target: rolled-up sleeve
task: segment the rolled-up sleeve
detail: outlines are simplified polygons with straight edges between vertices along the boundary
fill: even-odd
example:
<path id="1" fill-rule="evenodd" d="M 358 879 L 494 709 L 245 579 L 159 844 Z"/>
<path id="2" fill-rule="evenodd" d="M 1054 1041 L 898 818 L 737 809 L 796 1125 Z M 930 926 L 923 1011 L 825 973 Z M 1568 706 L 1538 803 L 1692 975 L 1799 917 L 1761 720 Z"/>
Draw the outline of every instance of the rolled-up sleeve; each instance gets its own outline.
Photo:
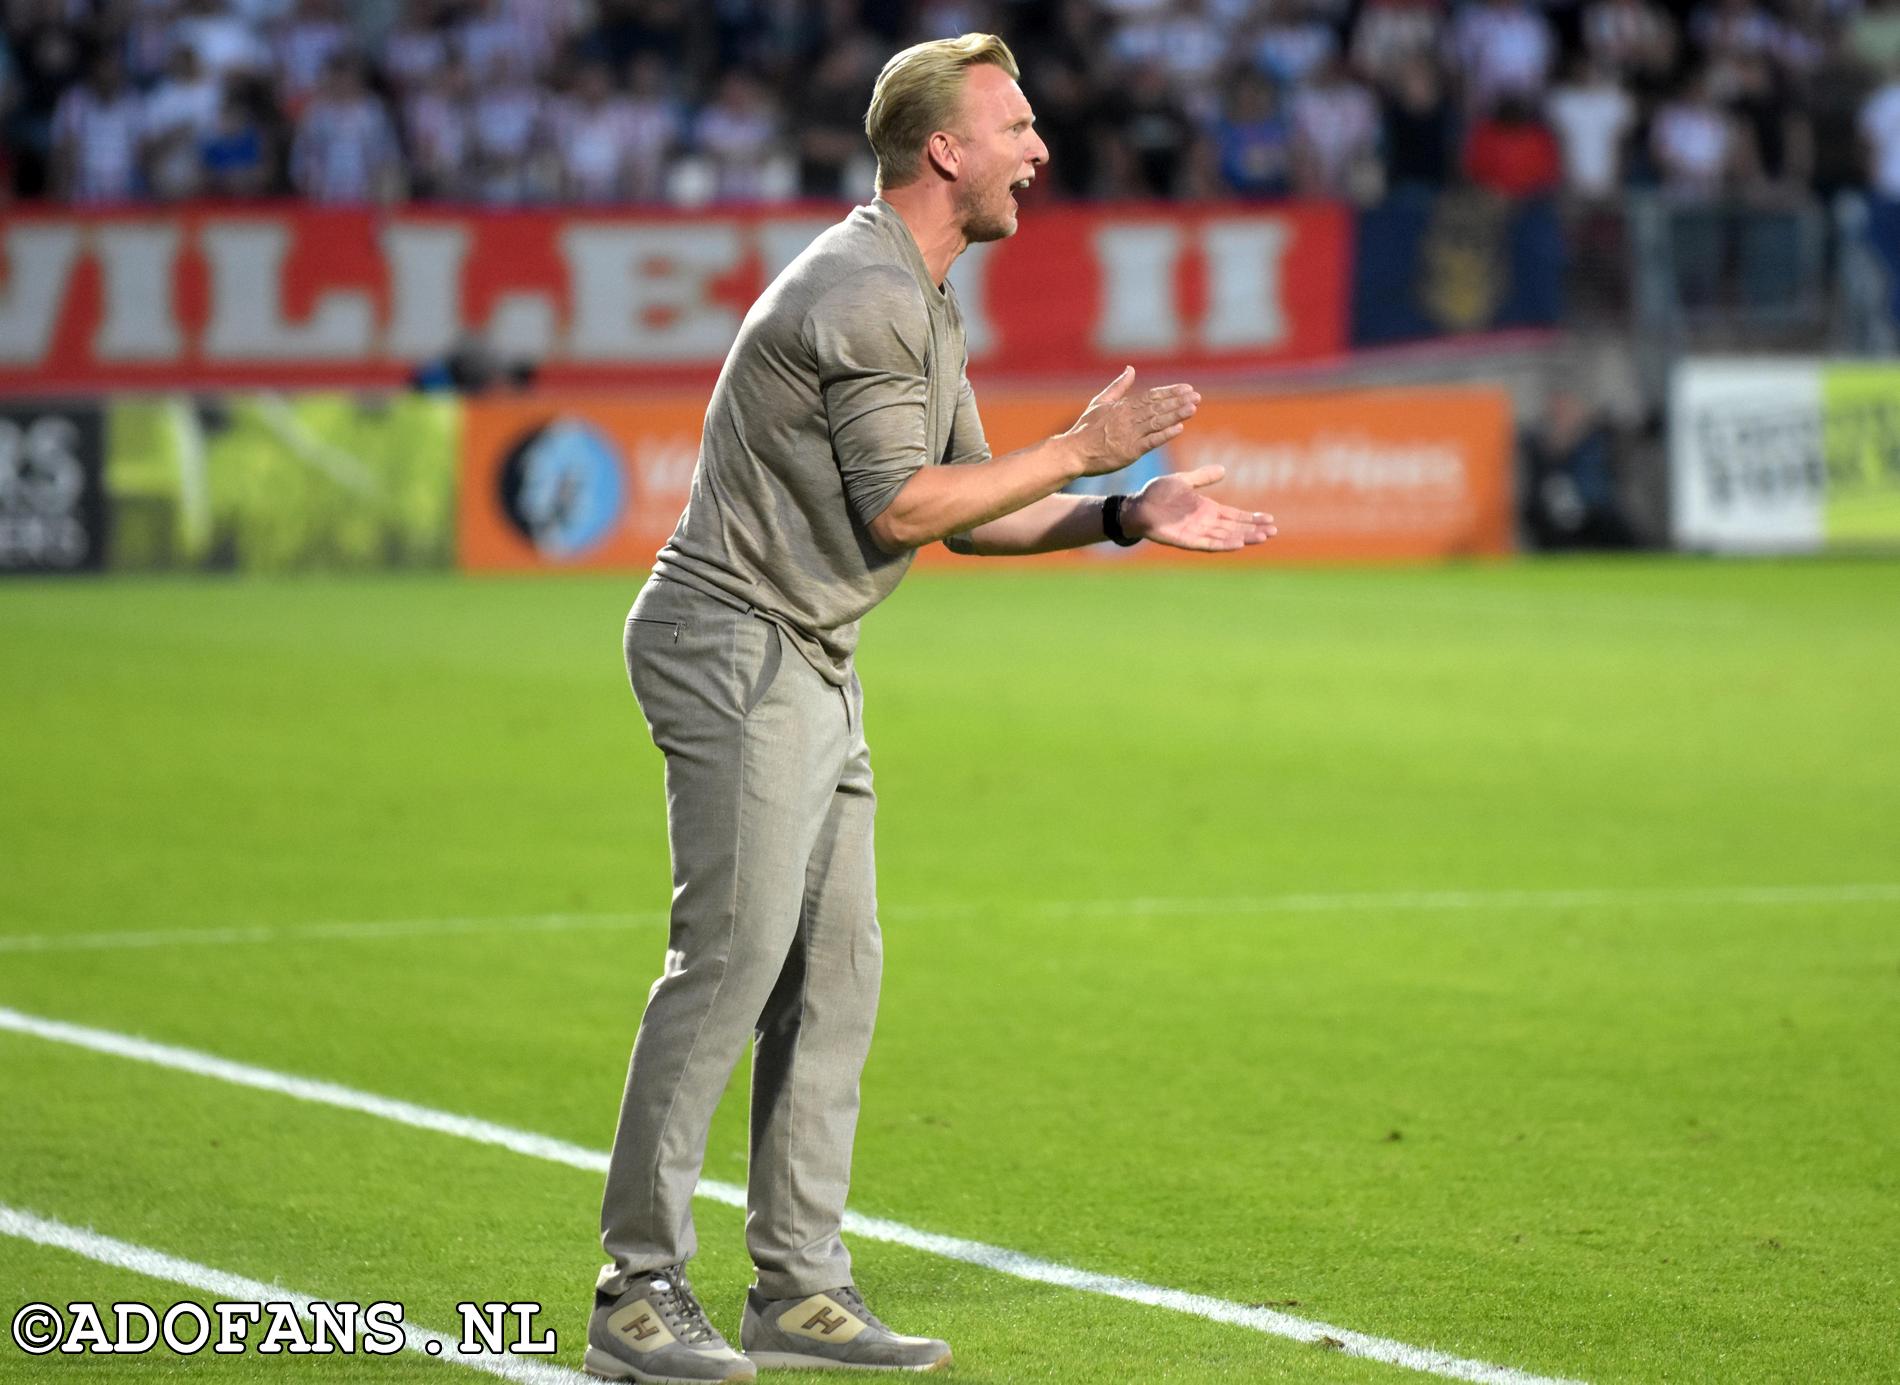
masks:
<path id="1" fill-rule="evenodd" d="M 805 321 L 806 340 L 814 356 L 833 449 L 848 503 L 858 522 L 867 525 L 885 510 L 909 477 L 926 464 L 927 366 L 930 333 L 927 312 L 914 277 L 903 269 L 870 268 L 833 287 L 813 305 Z"/>

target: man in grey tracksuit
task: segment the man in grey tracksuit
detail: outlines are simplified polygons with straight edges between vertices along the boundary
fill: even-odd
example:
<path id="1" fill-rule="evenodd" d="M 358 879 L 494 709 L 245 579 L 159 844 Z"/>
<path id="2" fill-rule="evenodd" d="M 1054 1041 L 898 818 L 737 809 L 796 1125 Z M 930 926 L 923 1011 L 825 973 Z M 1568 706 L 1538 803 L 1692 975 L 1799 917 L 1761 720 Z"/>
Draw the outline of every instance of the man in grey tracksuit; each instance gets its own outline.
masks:
<path id="1" fill-rule="evenodd" d="M 1006 46 L 984 34 L 909 48 L 884 68 L 865 123 L 879 162 L 879 197 L 818 237 L 749 311 L 711 397 L 688 506 L 634 603 L 624 634 L 628 675 L 656 745 L 663 750 L 674 888 L 668 951 L 636 1039 L 602 1204 L 604 1250 L 585 1365 L 608 1379 L 745 1380 L 761 1365 L 931 1370 L 950 1360 L 945 1342 L 893 1333 L 862 1303 L 839 1232 L 848 1188 L 860 1073 L 872 1035 L 881 966 L 873 852 L 874 797 L 854 655 L 859 619 L 893 590 L 920 545 L 941 540 L 966 553 L 1037 552 L 1111 539 L 1223 551 L 1266 539 L 1270 519 L 1221 505 L 1200 492 L 1221 475 L 1217 467 L 1154 480 L 1135 497 L 1059 495 L 1071 480 L 1119 469 L 1180 432 L 1200 398 L 1185 384 L 1137 392 L 1126 370 L 1064 435 L 992 460 L 965 372 L 964 325 L 946 271 L 963 248 L 1016 230 L 1015 188 L 1047 161 Z M 697 1248 L 690 1206 L 714 1109 L 749 1035 L 754 1041 L 747 1238 L 758 1281 L 748 1295 L 738 1355 L 708 1323 L 682 1268 Z"/>

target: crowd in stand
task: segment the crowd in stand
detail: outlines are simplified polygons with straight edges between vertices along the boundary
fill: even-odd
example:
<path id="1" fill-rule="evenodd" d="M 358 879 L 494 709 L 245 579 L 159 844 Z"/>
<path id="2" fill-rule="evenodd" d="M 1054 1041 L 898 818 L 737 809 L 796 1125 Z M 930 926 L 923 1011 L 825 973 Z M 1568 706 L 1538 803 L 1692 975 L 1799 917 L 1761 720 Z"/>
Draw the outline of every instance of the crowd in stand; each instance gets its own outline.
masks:
<path id="1" fill-rule="evenodd" d="M 747 201 L 865 196 L 871 169 L 860 122 L 880 61 L 908 41 L 977 29 L 1002 33 L 1015 49 L 1053 161 L 1037 197 L 1342 198 L 1369 203 L 1396 186 L 1471 183 L 1512 194 L 1558 191 L 1604 200 L 1637 183 L 1692 197 L 1864 189 L 1900 200 L 1900 0 L 869 0 L 0 0 L 0 197 L 88 202 L 294 195 L 329 203 L 429 199 L 496 205 Z"/>

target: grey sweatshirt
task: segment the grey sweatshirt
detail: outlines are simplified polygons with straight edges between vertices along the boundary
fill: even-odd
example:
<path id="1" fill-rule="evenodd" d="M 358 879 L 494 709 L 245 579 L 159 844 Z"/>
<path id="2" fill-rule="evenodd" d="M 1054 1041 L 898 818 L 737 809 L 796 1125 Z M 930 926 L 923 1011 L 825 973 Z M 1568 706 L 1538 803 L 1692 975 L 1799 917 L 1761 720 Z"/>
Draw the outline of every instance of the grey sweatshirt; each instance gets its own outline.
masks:
<path id="1" fill-rule="evenodd" d="M 826 231 L 778 276 L 748 311 L 711 396 L 687 507 L 656 561 L 655 574 L 752 607 L 781 626 L 813 667 L 834 685 L 848 682 L 861 617 L 896 588 L 913 554 L 885 555 L 866 528 L 921 466 L 984 461 L 990 456 L 967 377 L 965 332 L 953 290 L 932 280 L 913 236 L 896 211 L 880 197 Z M 955 536 L 949 546 L 967 550 L 967 536 Z"/>

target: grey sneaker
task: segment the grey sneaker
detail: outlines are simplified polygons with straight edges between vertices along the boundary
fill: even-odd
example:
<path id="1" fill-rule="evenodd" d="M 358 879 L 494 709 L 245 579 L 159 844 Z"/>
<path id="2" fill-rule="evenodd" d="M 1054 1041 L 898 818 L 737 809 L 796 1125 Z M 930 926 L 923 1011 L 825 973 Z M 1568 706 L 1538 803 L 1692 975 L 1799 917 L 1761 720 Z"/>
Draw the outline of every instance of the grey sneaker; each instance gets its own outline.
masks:
<path id="1" fill-rule="evenodd" d="M 583 1363 L 586 1373 L 611 1381 L 660 1382 L 742 1382 L 756 1379 L 756 1366 L 734 1351 L 706 1317 L 685 1276 L 683 1266 L 673 1266 L 639 1277 L 617 1299 L 597 1290 Z"/>
<path id="2" fill-rule="evenodd" d="M 741 1329 L 741 1343 L 748 1358 L 761 1368 L 875 1370 L 931 1372 L 951 1365 L 951 1349 L 945 1341 L 896 1334 L 869 1311 L 855 1287 L 847 1286 L 802 1298 L 768 1302 L 755 1286 L 749 1291 Z"/>

